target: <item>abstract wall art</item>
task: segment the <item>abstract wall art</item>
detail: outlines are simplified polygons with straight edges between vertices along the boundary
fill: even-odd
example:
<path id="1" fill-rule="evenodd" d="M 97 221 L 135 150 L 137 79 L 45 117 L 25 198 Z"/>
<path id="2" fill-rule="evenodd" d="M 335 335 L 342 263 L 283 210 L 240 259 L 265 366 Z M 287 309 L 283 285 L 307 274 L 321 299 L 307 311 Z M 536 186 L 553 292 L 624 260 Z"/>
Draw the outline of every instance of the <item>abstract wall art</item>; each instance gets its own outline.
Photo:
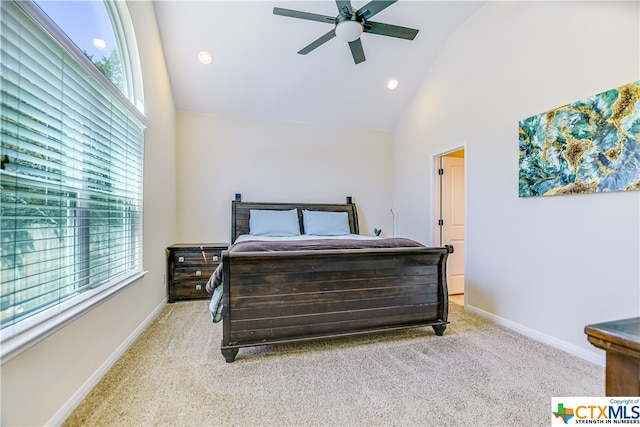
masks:
<path id="1" fill-rule="evenodd" d="M 519 121 L 519 197 L 640 190 L 640 81 L 636 81 L 567 105 Z"/>

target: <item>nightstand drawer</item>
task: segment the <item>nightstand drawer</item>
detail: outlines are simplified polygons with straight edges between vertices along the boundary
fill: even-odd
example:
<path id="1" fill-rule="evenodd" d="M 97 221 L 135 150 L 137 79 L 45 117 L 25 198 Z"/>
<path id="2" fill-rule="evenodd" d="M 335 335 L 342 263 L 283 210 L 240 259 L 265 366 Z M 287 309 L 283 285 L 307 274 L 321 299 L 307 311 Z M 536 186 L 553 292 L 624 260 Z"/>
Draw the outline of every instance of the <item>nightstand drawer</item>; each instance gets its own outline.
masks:
<path id="1" fill-rule="evenodd" d="M 221 249 L 219 248 L 215 249 L 204 247 L 202 251 L 198 248 L 186 250 L 187 249 L 176 250 L 173 256 L 175 265 L 194 265 L 207 264 L 221 261 L 221 251 L 227 248 Z"/>
<path id="2" fill-rule="evenodd" d="M 206 283 L 207 280 L 185 280 L 176 282 L 172 293 L 173 295 L 173 299 L 183 299 L 206 298 L 211 298 L 211 294 L 206 291 Z"/>
<path id="3" fill-rule="evenodd" d="M 174 267 L 173 275 L 173 279 L 177 282 L 185 280 L 201 280 L 208 281 L 215 269 L 220 263 L 214 263 L 216 264 L 199 265 L 195 265 L 180 267 Z"/>

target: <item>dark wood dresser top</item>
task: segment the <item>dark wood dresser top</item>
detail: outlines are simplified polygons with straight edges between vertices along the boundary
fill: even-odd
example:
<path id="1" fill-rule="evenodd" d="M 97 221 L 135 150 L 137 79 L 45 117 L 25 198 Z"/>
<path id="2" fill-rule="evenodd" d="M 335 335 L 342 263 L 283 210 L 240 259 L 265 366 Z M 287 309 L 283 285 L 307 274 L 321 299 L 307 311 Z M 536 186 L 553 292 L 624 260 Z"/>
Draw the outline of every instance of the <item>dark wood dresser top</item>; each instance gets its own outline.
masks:
<path id="1" fill-rule="evenodd" d="M 635 351 L 640 352 L 640 317 L 631 318 L 618 320 L 589 325 L 585 327 L 585 332 L 588 336 L 609 342 Z"/>

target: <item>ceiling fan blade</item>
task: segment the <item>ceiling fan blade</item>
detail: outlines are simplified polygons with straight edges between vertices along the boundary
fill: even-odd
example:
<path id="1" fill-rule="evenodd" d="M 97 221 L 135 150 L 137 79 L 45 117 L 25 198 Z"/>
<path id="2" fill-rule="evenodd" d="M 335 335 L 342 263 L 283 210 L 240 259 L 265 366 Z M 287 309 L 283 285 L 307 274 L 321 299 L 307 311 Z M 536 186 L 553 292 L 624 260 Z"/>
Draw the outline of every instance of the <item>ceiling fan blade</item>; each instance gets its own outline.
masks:
<path id="1" fill-rule="evenodd" d="M 305 55 L 318 47 L 323 44 L 335 37 L 335 28 L 322 36 L 296 53 L 300 54 Z"/>
<path id="2" fill-rule="evenodd" d="M 362 44 L 360 38 L 359 38 L 354 41 L 348 43 L 354 60 L 355 64 L 358 64 L 365 61 L 365 56 Z"/>
<path id="3" fill-rule="evenodd" d="M 353 12 L 353 8 L 350 0 L 345 1 L 341 0 L 336 0 L 336 4 L 340 14 L 350 14 Z"/>
<path id="4" fill-rule="evenodd" d="M 369 21 L 364 24 L 364 32 L 368 33 L 381 35 L 405 39 L 412 40 L 415 38 L 419 30 L 410 28 L 404 27 L 388 24 Z"/>
<path id="5" fill-rule="evenodd" d="M 397 1 L 397 0 L 386 1 L 382 1 L 374 0 L 357 10 L 357 15 L 360 16 L 366 20 L 372 17 L 376 14 L 385 9 Z"/>
<path id="6" fill-rule="evenodd" d="M 335 24 L 335 17 L 306 12 L 274 7 L 273 11 L 274 15 L 278 15 L 308 20 L 327 23 L 331 24 Z"/>

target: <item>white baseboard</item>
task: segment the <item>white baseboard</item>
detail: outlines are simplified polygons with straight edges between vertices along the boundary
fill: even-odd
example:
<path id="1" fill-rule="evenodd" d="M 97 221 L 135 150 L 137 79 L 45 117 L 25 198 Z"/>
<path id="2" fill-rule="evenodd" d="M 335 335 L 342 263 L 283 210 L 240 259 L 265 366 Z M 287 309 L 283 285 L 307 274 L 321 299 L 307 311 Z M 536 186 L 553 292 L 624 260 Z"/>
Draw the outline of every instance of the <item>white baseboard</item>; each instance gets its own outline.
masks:
<path id="1" fill-rule="evenodd" d="M 167 303 L 167 299 L 164 299 L 152 312 L 127 338 L 93 374 L 51 419 L 46 425 L 49 426 L 60 426 L 71 414 L 116 362 L 160 313 Z"/>
<path id="2" fill-rule="evenodd" d="M 465 310 L 469 311 L 491 320 L 496 323 L 523 335 L 578 357 L 601 366 L 605 366 L 606 358 L 605 354 L 599 355 L 593 352 L 590 352 L 581 347 L 571 344 L 535 330 L 493 314 L 477 308 L 473 306 L 465 305 Z"/>

